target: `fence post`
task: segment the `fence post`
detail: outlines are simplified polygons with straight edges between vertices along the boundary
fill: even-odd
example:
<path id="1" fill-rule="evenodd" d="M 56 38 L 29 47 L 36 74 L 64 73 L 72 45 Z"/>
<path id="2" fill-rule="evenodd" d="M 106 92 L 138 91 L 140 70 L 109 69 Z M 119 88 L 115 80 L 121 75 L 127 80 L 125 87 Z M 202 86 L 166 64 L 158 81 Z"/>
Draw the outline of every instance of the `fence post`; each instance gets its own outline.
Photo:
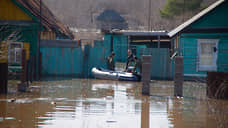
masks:
<path id="1" fill-rule="evenodd" d="M 8 43 L 6 42 L 0 42 L 0 95 L 1 93 L 6 94 L 8 89 L 7 90 L 8 78 Z"/>
<path id="2" fill-rule="evenodd" d="M 26 80 L 27 74 L 26 70 L 27 66 L 26 55 L 26 51 L 27 50 L 23 49 L 21 55 L 22 53 L 21 60 L 21 68 L 22 66 L 21 71 L 21 75 L 20 73 L 21 76 L 20 77 L 21 83 L 18 84 L 18 91 L 25 92 L 26 92 L 28 84 L 27 84 Z"/>
<path id="3" fill-rule="evenodd" d="M 33 57 L 32 55 L 30 58 L 30 64 L 29 77 L 30 82 L 32 83 L 33 79 L 33 60 L 34 62 Z"/>
<path id="4" fill-rule="evenodd" d="M 8 78 L 8 63 L 0 63 L 0 94 L 3 93 L 1 94 L 6 94 L 8 89 L 7 90 Z"/>
<path id="5" fill-rule="evenodd" d="M 175 59 L 175 68 L 174 83 L 174 96 L 178 96 L 182 97 L 183 95 L 183 56 L 176 56 Z"/>
<path id="6" fill-rule="evenodd" d="M 37 80 L 37 55 L 34 55 L 33 61 L 34 59 L 33 63 L 34 63 L 33 69 L 34 68 L 33 72 L 33 76 L 34 80 Z"/>
<path id="7" fill-rule="evenodd" d="M 143 58 L 142 63 L 142 94 L 145 95 L 150 95 L 150 87 L 149 83 L 150 85 L 151 70 L 151 56 L 149 55 L 141 57 Z"/>
<path id="8" fill-rule="evenodd" d="M 39 68 L 37 69 L 39 69 L 38 74 L 38 80 L 41 80 L 41 76 L 42 66 L 42 53 L 40 51 L 39 56 L 39 66 L 38 64 Z"/>

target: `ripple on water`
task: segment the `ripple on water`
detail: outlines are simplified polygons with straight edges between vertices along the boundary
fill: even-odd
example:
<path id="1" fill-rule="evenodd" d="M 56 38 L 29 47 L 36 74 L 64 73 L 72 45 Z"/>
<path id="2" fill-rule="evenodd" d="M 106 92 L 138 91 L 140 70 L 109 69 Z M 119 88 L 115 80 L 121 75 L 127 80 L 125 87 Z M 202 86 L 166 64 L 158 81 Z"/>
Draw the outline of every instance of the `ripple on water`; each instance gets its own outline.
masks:
<path id="1" fill-rule="evenodd" d="M 6 117 L 3 119 L 8 120 L 15 120 L 15 118 L 13 117 Z"/>
<path id="2" fill-rule="evenodd" d="M 33 100 L 26 98 L 24 99 L 17 99 L 16 98 L 15 103 L 20 103 L 18 104 L 23 103 L 21 104 L 26 103 L 32 103 L 33 101 Z"/>
<path id="3" fill-rule="evenodd" d="M 0 117 L 0 122 L 2 122 L 3 121 L 3 117 Z"/>

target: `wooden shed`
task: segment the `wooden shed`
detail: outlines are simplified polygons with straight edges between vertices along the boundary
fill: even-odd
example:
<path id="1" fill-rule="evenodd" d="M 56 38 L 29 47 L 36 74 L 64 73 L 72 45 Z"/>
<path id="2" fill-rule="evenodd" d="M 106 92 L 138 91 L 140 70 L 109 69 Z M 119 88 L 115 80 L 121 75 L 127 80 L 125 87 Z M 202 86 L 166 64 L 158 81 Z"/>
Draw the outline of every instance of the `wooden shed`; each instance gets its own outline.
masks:
<path id="1" fill-rule="evenodd" d="M 174 43 L 175 50 L 177 51 L 178 55 L 183 56 L 184 59 L 183 62 L 184 67 L 183 72 L 185 77 L 200 77 L 205 78 L 208 72 L 228 72 L 228 17 L 226 13 L 228 12 L 228 1 L 224 0 L 219 0 L 213 4 L 196 15 L 168 33 Z"/>

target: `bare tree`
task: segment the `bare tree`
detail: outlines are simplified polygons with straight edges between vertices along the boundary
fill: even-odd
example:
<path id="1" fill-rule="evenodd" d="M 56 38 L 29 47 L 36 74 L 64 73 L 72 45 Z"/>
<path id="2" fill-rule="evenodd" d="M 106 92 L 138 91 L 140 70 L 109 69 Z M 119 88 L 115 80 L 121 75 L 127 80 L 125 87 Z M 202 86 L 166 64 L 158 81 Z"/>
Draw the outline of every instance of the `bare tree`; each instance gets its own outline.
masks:
<path id="1" fill-rule="evenodd" d="M 91 28 L 96 28 L 95 23 L 95 18 L 93 17 L 99 16 L 97 15 L 105 10 L 103 9 L 110 9 L 115 10 L 123 16 L 127 21 L 130 28 L 134 28 L 136 29 L 142 26 L 148 26 L 148 16 L 150 12 L 151 14 L 151 18 L 150 22 L 152 31 L 153 30 L 162 30 L 160 29 L 170 30 L 174 28 L 183 22 L 181 19 L 184 17 L 179 17 L 179 16 L 172 20 L 164 19 L 162 19 L 159 13 L 159 9 L 163 8 L 163 7 L 166 2 L 166 0 L 151 0 L 151 10 L 149 13 L 148 8 L 149 8 L 148 4 L 148 0 L 95 0 L 97 1 L 91 0 L 63 0 L 65 1 L 59 0 L 47 0 L 43 2 L 53 11 L 56 16 L 60 18 L 61 21 L 73 27 L 90 29 Z M 187 12 L 189 13 L 185 13 L 184 19 L 186 20 L 194 15 L 195 15 L 195 13 Z M 203 4 L 207 5 L 212 3 L 217 0 L 204 0 Z"/>

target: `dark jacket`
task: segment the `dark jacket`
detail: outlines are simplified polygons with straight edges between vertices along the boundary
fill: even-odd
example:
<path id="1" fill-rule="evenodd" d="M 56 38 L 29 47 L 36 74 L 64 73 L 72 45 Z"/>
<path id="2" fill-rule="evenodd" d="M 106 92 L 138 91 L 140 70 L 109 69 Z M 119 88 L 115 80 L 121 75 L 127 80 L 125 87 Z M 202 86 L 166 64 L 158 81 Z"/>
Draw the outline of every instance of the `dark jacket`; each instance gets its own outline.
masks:
<path id="1" fill-rule="evenodd" d="M 115 69 L 115 65 L 114 58 L 111 57 L 113 56 L 109 56 L 107 59 L 107 68 L 110 70 L 114 71 Z"/>
<path id="2" fill-rule="evenodd" d="M 126 71 L 127 70 L 130 63 L 133 62 L 134 62 L 133 54 L 131 54 L 131 55 L 127 57 L 126 69 L 125 67 Z"/>
<path id="3" fill-rule="evenodd" d="M 138 72 L 141 73 L 142 71 L 142 64 L 141 59 L 137 59 L 135 64 L 134 67 L 133 72 L 137 72 L 136 71 L 138 68 Z"/>

